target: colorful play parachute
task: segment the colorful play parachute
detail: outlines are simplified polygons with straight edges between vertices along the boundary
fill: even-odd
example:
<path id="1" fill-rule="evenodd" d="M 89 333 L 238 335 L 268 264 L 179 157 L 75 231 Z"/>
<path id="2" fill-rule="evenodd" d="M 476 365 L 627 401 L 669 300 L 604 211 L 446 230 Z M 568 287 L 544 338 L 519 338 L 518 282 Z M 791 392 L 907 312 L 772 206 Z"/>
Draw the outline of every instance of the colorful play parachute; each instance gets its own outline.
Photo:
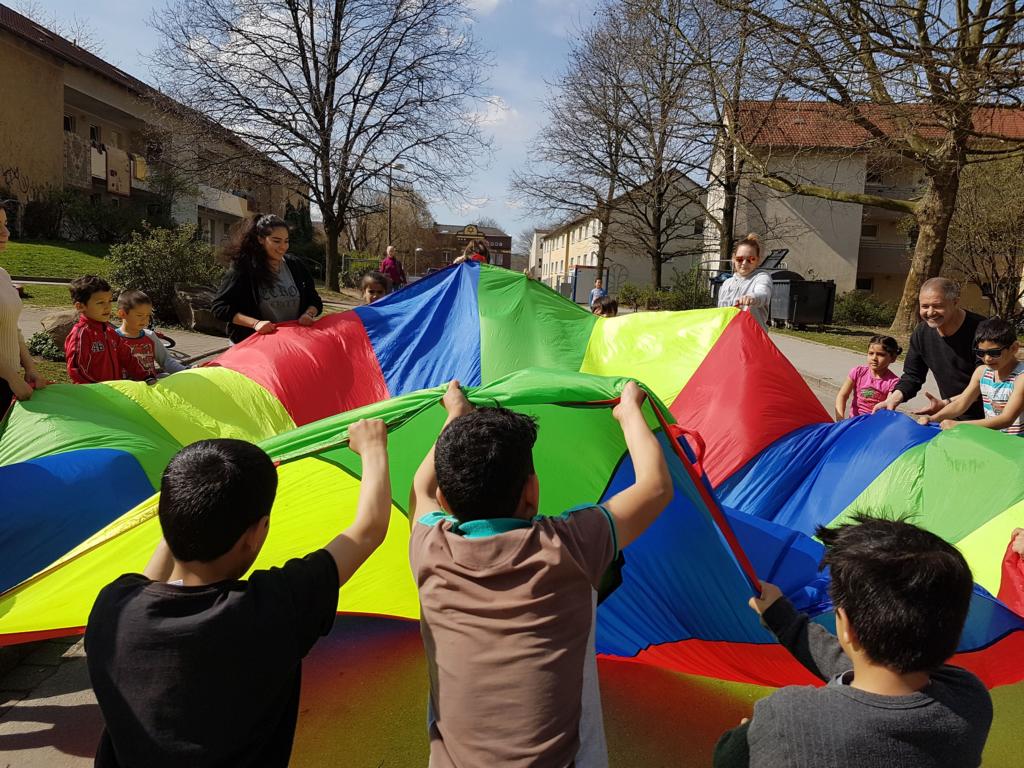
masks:
<path id="1" fill-rule="evenodd" d="M 645 407 L 673 472 L 676 497 L 652 528 L 627 549 L 622 585 L 599 609 L 598 652 L 708 676 L 776 685 L 810 680 L 761 627 L 745 604 L 758 577 L 778 583 L 797 604 L 827 626 L 833 621 L 814 528 L 862 511 L 909 514 L 963 549 L 979 582 L 958 658 L 993 686 L 1023 679 L 1024 619 L 995 599 L 1006 541 L 1014 527 L 1024 525 L 1024 441 L 970 426 L 942 433 L 891 412 L 834 425 L 803 381 L 749 316 L 731 309 L 595 318 L 541 285 L 499 268 L 466 264 L 429 277 L 379 303 L 322 319 L 311 329 L 285 325 L 274 336 L 254 337 L 201 369 L 178 374 L 151 388 L 135 383 L 53 387 L 14 409 L 0 433 L 0 589 L 0 643 L 80 630 L 97 590 L 123 571 L 141 569 L 160 536 L 153 493 L 164 465 L 180 446 L 208 436 L 236 436 L 260 442 L 279 464 L 280 486 L 269 539 L 256 567 L 269 566 L 324 544 L 354 513 L 361 464 L 346 444 L 347 426 L 360 417 L 377 416 L 388 422 L 395 504 L 387 542 L 341 592 L 338 610 L 416 618 L 418 605 L 407 561 L 408 524 L 404 507 L 411 476 L 443 423 L 439 385 L 458 377 L 478 404 L 498 404 L 537 416 L 541 428 L 534 459 L 541 482 L 543 515 L 607 497 L 631 482 L 632 468 L 610 411 L 626 377 L 642 381 L 651 396 Z"/>

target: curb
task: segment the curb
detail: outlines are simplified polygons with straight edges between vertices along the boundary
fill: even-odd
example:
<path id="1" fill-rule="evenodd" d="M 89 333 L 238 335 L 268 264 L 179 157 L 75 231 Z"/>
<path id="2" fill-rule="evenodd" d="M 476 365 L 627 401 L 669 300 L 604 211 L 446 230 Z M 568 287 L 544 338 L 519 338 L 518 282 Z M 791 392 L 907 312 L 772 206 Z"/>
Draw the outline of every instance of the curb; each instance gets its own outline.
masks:
<path id="1" fill-rule="evenodd" d="M 67 285 L 73 280 L 69 278 L 43 277 L 16 275 L 10 275 L 12 282 L 17 282 L 33 284 L 44 284 Z"/>
<path id="2" fill-rule="evenodd" d="M 842 385 L 829 377 L 822 377 L 797 369 L 797 371 L 808 384 L 822 388 L 838 391 Z"/>

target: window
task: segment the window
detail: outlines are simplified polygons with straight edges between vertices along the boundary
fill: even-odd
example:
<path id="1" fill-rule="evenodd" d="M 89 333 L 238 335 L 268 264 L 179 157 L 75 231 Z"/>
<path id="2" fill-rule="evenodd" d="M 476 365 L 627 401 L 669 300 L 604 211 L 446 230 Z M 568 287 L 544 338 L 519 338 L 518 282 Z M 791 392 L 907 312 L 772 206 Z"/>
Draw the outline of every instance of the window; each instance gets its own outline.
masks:
<path id="1" fill-rule="evenodd" d="M 876 239 L 878 235 L 878 224 L 862 223 L 861 234 L 861 238 L 872 239 Z"/>
<path id="2" fill-rule="evenodd" d="M 113 131 L 111 137 L 111 142 L 115 147 L 122 148 L 122 143 L 121 135 L 118 131 Z"/>
<path id="3" fill-rule="evenodd" d="M 704 219 L 701 217 L 699 217 L 694 220 L 693 225 L 693 235 L 699 235 L 703 234 L 704 230 Z"/>
<path id="4" fill-rule="evenodd" d="M 856 278 L 855 288 L 858 290 L 870 291 L 873 290 L 873 278 Z"/>
<path id="5" fill-rule="evenodd" d="M 90 141 L 98 143 L 102 143 L 102 134 L 100 126 L 92 124 L 90 124 L 89 129 Z"/>
<path id="6" fill-rule="evenodd" d="M 76 133 L 76 120 L 75 116 L 66 114 L 63 117 L 63 131 L 71 133 Z"/>

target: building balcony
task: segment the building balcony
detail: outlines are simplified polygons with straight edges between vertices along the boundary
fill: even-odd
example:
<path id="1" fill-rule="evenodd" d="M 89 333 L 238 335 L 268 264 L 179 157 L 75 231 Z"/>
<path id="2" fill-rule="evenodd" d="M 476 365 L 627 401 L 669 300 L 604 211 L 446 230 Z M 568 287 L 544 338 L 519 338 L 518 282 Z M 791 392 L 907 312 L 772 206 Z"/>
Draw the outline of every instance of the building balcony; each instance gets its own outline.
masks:
<path id="1" fill-rule="evenodd" d="M 249 201 L 244 197 L 208 186 L 200 184 L 198 204 L 210 210 L 241 218 L 246 217 L 249 213 Z"/>
<path id="2" fill-rule="evenodd" d="M 906 274 L 909 270 L 910 263 L 913 250 L 906 242 L 890 243 L 862 239 L 860 243 L 858 262 L 858 273 L 873 274 Z"/>

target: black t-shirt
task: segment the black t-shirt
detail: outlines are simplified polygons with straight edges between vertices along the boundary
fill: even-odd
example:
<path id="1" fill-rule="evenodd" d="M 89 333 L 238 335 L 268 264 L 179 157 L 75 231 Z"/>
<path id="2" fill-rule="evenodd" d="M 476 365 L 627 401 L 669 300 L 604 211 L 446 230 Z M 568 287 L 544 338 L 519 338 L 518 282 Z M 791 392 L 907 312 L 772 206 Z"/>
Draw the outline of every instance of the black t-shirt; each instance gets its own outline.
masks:
<path id="1" fill-rule="evenodd" d="M 914 397 L 924 384 L 928 371 L 932 372 L 942 398 L 949 398 L 962 392 L 967 386 L 979 362 L 974 354 L 974 337 L 978 326 L 985 318 L 968 310 L 961 326 L 952 336 L 943 336 L 924 322 L 920 323 L 912 333 L 902 375 L 896 389 L 903 392 L 905 402 Z M 978 398 L 961 418 L 978 419 L 983 418 L 982 404 Z"/>
<path id="2" fill-rule="evenodd" d="M 85 639 L 89 675 L 106 723 L 95 763 L 100 768 L 119 768 L 288 766 L 297 718 L 301 680 L 301 661 L 319 637 L 329 632 L 336 614 L 339 584 L 336 566 L 328 551 L 321 550 L 277 568 L 254 572 L 247 581 L 233 581 L 198 587 L 183 587 L 152 581 L 139 574 L 124 574 L 101 591 L 90 614 Z"/>

